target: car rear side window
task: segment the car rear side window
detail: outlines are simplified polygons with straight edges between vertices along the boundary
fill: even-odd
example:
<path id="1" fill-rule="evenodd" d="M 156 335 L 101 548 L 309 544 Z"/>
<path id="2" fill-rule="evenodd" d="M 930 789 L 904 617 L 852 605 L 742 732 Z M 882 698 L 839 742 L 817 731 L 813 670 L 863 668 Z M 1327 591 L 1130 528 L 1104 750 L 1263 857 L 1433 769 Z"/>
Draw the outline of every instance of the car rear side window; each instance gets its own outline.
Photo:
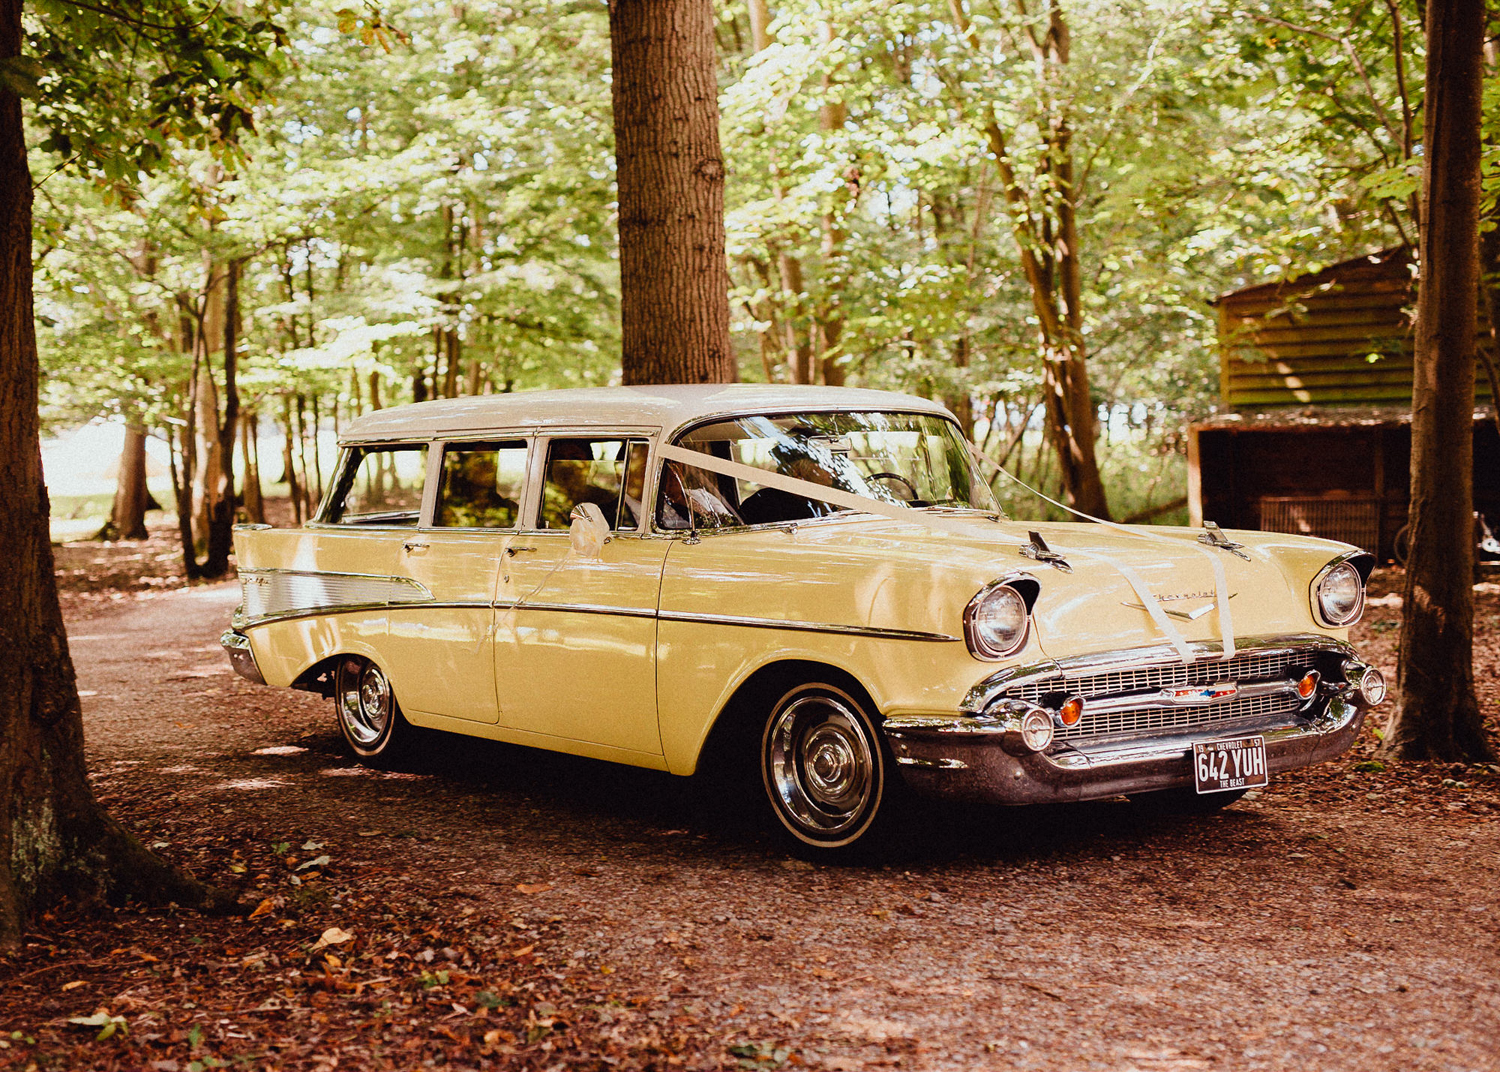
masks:
<path id="1" fill-rule="evenodd" d="M 401 445 L 347 448 L 338 480 L 331 494 L 322 520 L 329 523 L 349 525 L 396 526 L 415 526 L 418 521 L 423 496 L 428 448 L 426 444 L 405 444 Z"/>
<path id="2" fill-rule="evenodd" d="M 517 527 L 527 464 L 527 444 L 522 439 L 451 444 L 445 448 L 434 521 L 434 526 L 451 527 L 508 529 Z"/>

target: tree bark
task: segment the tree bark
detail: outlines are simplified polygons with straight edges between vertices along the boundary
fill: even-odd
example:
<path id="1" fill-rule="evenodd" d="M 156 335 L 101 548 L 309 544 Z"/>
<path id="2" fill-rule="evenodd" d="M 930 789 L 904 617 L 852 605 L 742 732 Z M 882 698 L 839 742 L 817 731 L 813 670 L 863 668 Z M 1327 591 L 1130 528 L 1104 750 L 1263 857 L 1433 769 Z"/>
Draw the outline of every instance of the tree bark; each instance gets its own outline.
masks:
<path id="1" fill-rule="evenodd" d="M 5 570 L 0 589 L 0 880 L 0 949 L 17 948 L 29 915 L 63 895 L 76 899 L 133 897 L 203 906 L 211 897 L 206 888 L 158 861 L 100 808 L 87 782 L 80 702 L 56 589 L 49 531 L 49 503 L 41 466 L 38 408 L 39 367 L 34 330 L 32 287 L 32 193 L 19 98 L 0 82 L 0 485 L 6 489 L 7 505 L 0 513 L 0 562 Z M 21 0 L 0 0 L 0 63 L 21 54 Z"/>
<path id="2" fill-rule="evenodd" d="M 127 423 L 123 448 L 120 456 L 116 491 L 112 506 L 110 521 L 106 527 L 107 539 L 136 540 L 148 538 L 145 516 L 150 499 L 147 483 L 146 429 L 139 425 Z"/>
<path id="3" fill-rule="evenodd" d="M 1486 16 L 1484 0 L 1428 0 L 1427 11 L 1426 92 L 1420 266 L 1415 339 L 1410 512 L 1411 551 L 1407 563 L 1398 686 L 1399 706 L 1387 733 L 1386 750 L 1402 759 L 1477 760 L 1493 758 L 1475 695 L 1473 669 L 1473 394 L 1475 378 L 1475 330 L 1479 285 L 1479 240 L 1482 74 Z"/>
<path id="4" fill-rule="evenodd" d="M 232 549 L 233 529 L 236 513 L 234 449 L 240 414 L 240 400 L 237 385 L 237 355 L 239 320 L 238 287 L 243 261 L 231 258 L 225 266 L 223 321 L 225 403 L 222 424 L 215 429 L 218 461 L 216 483 L 211 490 L 208 524 L 206 558 L 202 568 L 203 577 L 222 578 L 228 571 L 228 560 Z"/>
<path id="5" fill-rule="evenodd" d="M 713 6 L 710 0 L 612 0 L 610 7 L 612 86 L 618 191 L 622 303 L 622 364 L 625 384 L 735 381 L 735 359 L 729 335 L 728 275 L 724 226 L 724 166 L 720 149 Z"/>

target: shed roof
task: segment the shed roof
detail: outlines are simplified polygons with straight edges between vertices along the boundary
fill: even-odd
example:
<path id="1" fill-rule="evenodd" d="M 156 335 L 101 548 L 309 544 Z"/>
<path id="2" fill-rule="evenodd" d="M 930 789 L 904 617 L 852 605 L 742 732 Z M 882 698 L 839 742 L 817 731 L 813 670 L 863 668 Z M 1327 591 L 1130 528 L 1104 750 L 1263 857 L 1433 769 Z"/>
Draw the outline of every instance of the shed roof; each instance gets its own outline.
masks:
<path id="1" fill-rule="evenodd" d="M 341 433 L 343 441 L 366 441 L 516 429 L 536 430 L 585 428 L 593 426 L 674 430 L 701 418 L 739 414 L 842 409 L 917 412 L 951 416 L 941 404 L 917 396 L 863 389 L 771 384 L 708 384 L 704 385 L 663 385 L 528 391 L 437 400 L 370 412 L 350 422 Z"/>
<path id="2" fill-rule="evenodd" d="M 1224 293 L 1211 300 L 1210 304 L 1254 302 L 1305 295 L 1359 277 L 1396 277 L 1408 283 L 1415 279 L 1414 268 L 1415 263 L 1410 246 L 1400 245 L 1346 259 L 1314 272 L 1307 273 L 1288 279 L 1253 285 Z"/>

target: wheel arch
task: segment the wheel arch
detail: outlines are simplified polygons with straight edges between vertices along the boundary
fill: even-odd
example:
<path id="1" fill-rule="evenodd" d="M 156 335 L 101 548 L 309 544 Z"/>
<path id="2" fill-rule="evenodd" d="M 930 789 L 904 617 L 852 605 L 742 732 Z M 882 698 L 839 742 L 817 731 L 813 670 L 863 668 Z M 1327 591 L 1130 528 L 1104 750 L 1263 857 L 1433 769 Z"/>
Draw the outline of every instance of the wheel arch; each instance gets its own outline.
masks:
<path id="1" fill-rule="evenodd" d="M 795 685 L 816 680 L 841 688 L 861 703 L 877 726 L 884 720 L 880 708 L 867 687 L 850 671 L 833 663 L 811 658 L 782 657 L 763 664 L 747 675 L 734 687 L 707 727 L 694 759 L 694 770 L 683 772 L 691 774 L 706 768 L 715 769 L 729 763 L 747 742 L 758 742 L 762 728 L 761 721 L 769 705 Z"/>

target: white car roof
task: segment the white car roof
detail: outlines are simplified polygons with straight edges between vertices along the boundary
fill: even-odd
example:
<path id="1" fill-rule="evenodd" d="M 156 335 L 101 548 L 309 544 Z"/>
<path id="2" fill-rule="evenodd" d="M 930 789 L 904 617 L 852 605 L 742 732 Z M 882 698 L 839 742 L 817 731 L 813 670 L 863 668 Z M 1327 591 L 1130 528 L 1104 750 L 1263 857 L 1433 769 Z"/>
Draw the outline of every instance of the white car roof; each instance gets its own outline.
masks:
<path id="1" fill-rule="evenodd" d="M 602 428 L 675 430 L 704 418 L 744 414 L 838 410 L 919 412 L 952 417 L 945 407 L 930 400 L 900 393 L 851 388 L 764 384 L 709 384 L 705 385 L 663 385 L 528 391 L 437 400 L 369 412 L 349 422 L 341 431 L 341 442 L 386 441 L 514 430 L 536 431 Z"/>

